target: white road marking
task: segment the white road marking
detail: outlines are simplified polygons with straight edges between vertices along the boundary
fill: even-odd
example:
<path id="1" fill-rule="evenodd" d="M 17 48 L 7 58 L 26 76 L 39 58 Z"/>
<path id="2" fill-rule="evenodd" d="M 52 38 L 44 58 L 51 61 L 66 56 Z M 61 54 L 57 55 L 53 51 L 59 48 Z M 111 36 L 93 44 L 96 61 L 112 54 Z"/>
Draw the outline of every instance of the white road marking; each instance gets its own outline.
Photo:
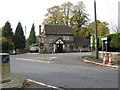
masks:
<path id="1" fill-rule="evenodd" d="M 29 79 L 26 79 L 29 81 L 40 85 L 45 86 L 49 88 L 59 89 L 57 87 L 49 85 L 39 82 Z"/>
<path id="2" fill-rule="evenodd" d="M 23 58 L 14 58 L 18 60 L 28 61 L 39 62 L 47 63 L 51 63 L 49 61 L 53 60 L 54 59 L 58 57 L 51 57 L 49 58 L 45 58 L 35 59 Z M 13 59 L 13 60 L 14 60 L 14 59 Z"/>
<path id="3" fill-rule="evenodd" d="M 33 59 L 21 58 L 14 58 L 17 59 L 25 61 L 28 61 L 37 62 L 50 63 L 49 61 L 39 60 Z"/>
<path id="4" fill-rule="evenodd" d="M 57 58 L 58 57 L 50 57 L 49 61 L 50 60 Z"/>
<path id="5" fill-rule="evenodd" d="M 24 53 L 27 54 L 40 54 L 38 53 Z"/>

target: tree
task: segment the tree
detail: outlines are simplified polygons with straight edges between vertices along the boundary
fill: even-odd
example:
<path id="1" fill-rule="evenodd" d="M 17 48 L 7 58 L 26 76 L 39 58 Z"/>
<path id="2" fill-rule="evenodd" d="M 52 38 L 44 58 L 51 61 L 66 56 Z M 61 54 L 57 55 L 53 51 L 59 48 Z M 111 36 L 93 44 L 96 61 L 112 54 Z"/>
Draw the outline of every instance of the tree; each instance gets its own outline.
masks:
<path id="1" fill-rule="evenodd" d="M 11 25 L 8 20 L 5 24 L 5 26 L 3 28 L 2 32 L 2 36 L 8 38 L 6 37 L 11 37 L 12 39 L 13 35 L 12 28 L 11 29 Z"/>
<path id="2" fill-rule="evenodd" d="M 13 42 L 8 42 L 8 40 L 4 37 L 0 37 L 0 47 L 3 47 L 1 48 L 0 48 L 0 52 L 5 52 L 3 53 L 8 52 L 9 52 L 9 50 L 13 48 L 14 45 Z"/>
<path id="3" fill-rule="evenodd" d="M 2 37 L 2 31 L 4 27 L 1 27 L 0 30 L 0 37 Z"/>
<path id="4" fill-rule="evenodd" d="M 33 23 L 30 33 L 28 40 L 29 45 L 35 44 L 36 42 L 36 41 L 35 28 L 34 23 Z"/>
<path id="5" fill-rule="evenodd" d="M 55 6 L 47 9 L 48 11 L 49 12 L 45 15 L 47 18 L 48 19 L 44 19 L 43 24 L 51 24 L 64 25 L 68 25 L 72 27 L 75 33 L 75 35 L 83 35 L 82 33 L 84 32 L 82 31 L 84 28 L 82 29 L 83 26 L 87 26 L 86 25 L 89 19 L 88 18 L 88 14 L 86 13 L 85 6 L 83 2 L 78 2 L 78 4 L 76 5 L 74 5 L 70 2 L 65 3 L 61 4 L 61 6 Z"/>
<path id="6" fill-rule="evenodd" d="M 2 46 L 2 52 L 10 52 L 11 49 L 13 49 L 14 43 L 12 42 L 13 36 L 13 34 L 10 22 L 8 21 L 7 21 L 4 26 L 0 29 L 0 37 L 1 41 L 0 42 L 1 42 L 0 46 Z M 1 32 L 2 32 L 2 33 L 1 34 Z"/>
<path id="7" fill-rule="evenodd" d="M 116 48 L 116 52 L 118 50 L 119 52 L 120 48 L 120 33 L 114 33 L 116 34 L 111 34 L 111 37 L 110 46 L 114 48 L 115 50 Z"/>
<path id="8" fill-rule="evenodd" d="M 82 32 L 81 34 L 82 30 L 82 26 L 85 26 L 86 25 L 88 20 L 90 20 L 88 18 L 88 14 L 86 12 L 84 3 L 81 1 L 79 2 L 78 3 L 78 4 L 74 6 L 72 13 L 73 15 L 71 18 L 71 22 L 70 23 L 73 28 L 74 31 L 76 36 L 82 36 Z"/>
<path id="9" fill-rule="evenodd" d="M 98 36 L 102 36 L 110 33 L 108 32 L 110 31 L 108 27 L 109 24 L 106 22 L 102 22 L 98 20 L 97 20 L 98 34 Z M 93 22 L 89 24 L 88 27 L 88 32 L 91 34 L 89 35 L 94 35 L 95 28 L 93 27 L 95 27 L 94 22 Z"/>
<path id="10" fill-rule="evenodd" d="M 42 23 L 47 24 L 57 24 L 58 22 L 58 17 L 60 14 L 60 10 L 61 10 L 60 6 L 54 6 L 52 7 L 47 9 L 48 12 L 45 16 L 48 18 L 43 20 L 45 21 Z"/>
<path id="11" fill-rule="evenodd" d="M 13 39 L 15 46 L 16 49 L 24 49 L 25 47 L 25 41 L 26 43 L 25 38 L 22 26 L 20 22 L 19 22 L 16 28 L 15 34 Z"/>
<path id="12" fill-rule="evenodd" d="M 73 5 L 71 2 L 66 2 L 68 3 L 63 3 L 61 6 L 62 15 L 63 17 L 63 21 L 64 25 L 69 25 L 70 23 L 70 19 L 72 16 L 71 11 L 72 13 Z"/>

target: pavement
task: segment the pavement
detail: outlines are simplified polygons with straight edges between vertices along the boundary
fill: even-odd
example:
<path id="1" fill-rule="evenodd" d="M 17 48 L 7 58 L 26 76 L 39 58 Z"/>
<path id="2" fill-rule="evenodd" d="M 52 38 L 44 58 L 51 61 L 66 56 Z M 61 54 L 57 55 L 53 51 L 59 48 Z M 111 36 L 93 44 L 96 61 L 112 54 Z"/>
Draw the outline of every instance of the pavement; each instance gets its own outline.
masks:
<path id="1" fill-rule="evenodd" d="M 117 64 L 114 63 L 111 65 L 110 66 L 107 61 L 107 64 L 103 64 L 101 60 L 100 59 L 96 59 L 91 56 L 84 56 L 80 59 L 86 63 L 93 64 L 106 67 L 113 68 L 114 68 L 119 71 L 120 69 L 120 65 L 116 63 Z"/>
<path id="2" fill-rule="evenodd" d="M 0 84 L 0 87 L 4 90 L 10 88 L 19 88 L 23 87 L 24 79 L 22 77 L 12 74 L 10 75 L 11 81 Z"/>
<path id="3" fill-rule="evenodd" d="M 29 89 L 27 90 L 31 89 L 35 89 L 44 90 L 44 89 L 49 90 L 63 90 L 62 87 L 57 87 L 53 86 L 38 82 L 31 80 L 27 80 L 19 76 L 12 74 L 11 75 L 11 81 L 9 82 L 5 82 L 7 83 L 0 84 L 0 89 L 5 90 L 10 90 L 8 89 L 17 90 L 25 90 Z"/>
<path id="4" fill-rule="evenodd" d="M 25 80 L 23 87 L 18 90 L 24 90 L 29 89 L 27 90 L 32 89 L 34 89 L 45 90 L 43 89 L 48 90 L 63 90 L 63 89 L 62 85 L 61 87 L 57 87 L 49 85 L 39 82 L 29 79 Z"/>

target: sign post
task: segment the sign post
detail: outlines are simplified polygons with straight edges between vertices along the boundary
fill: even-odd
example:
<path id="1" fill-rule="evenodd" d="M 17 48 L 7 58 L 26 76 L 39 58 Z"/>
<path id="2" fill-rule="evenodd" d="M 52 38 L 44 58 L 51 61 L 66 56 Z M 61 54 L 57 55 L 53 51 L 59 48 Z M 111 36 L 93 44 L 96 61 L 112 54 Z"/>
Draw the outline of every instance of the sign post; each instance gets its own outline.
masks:
<path id="1" fill-rule="evenodd" d="M 93 51 L 93 47 L 92 49 L 93 45 L 93 36 L 90 37 L 90 41 L 91 53 Z"/>
<path id="2" fill-rule="evenodd" d="M 106 44 L 108 38 L 107 37 L 103 37 L 102 39 L 101 37 L 102 43 L 102 53 L 104 49 L 104 41 L 106 41 L 105 43 L 106 45 L 106 53 L 107 51 L 107 44 Z M 104 58 L 104 53 L 103 56 Z"/>
<path id="3" fill-rule="evenodd" d="M 103 37 L 105 38 L 101 38 L 102 42 L 102 52 L 104 48 L 104 41 L 107 41 L 107 37 Z"/>
<path id="4" fill-rule="evenodd" d="M 107 41 L 105 42 L 106 46 L 106 53 L 107 51 L 107 44 L 108 42 Z"/>
<path id="5" fill-rule="evenodd" d="M 40 49 L 43 49 L 44 47 L 44 43 L 40 43 Z"/>
<path id="6" fill-rule="evenodd" d="M 3 83 L 11 81 L 10 76 L 10 55 L 7 53 L 0 53 L 0 83 Z"/>

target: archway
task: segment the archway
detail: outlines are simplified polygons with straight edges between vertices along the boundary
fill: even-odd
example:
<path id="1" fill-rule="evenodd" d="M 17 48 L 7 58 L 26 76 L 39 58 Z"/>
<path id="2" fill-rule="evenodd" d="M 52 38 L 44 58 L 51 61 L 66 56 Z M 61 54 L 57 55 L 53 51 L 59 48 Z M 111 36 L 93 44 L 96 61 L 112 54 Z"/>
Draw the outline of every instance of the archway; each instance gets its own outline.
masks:
<path id="1" fill-rule="evenodd" d="M 55 42 L 56 46 L 56 52 L 61 53 L 63 52 L 63 47 L 64 41 L 60 38 Z"/>

